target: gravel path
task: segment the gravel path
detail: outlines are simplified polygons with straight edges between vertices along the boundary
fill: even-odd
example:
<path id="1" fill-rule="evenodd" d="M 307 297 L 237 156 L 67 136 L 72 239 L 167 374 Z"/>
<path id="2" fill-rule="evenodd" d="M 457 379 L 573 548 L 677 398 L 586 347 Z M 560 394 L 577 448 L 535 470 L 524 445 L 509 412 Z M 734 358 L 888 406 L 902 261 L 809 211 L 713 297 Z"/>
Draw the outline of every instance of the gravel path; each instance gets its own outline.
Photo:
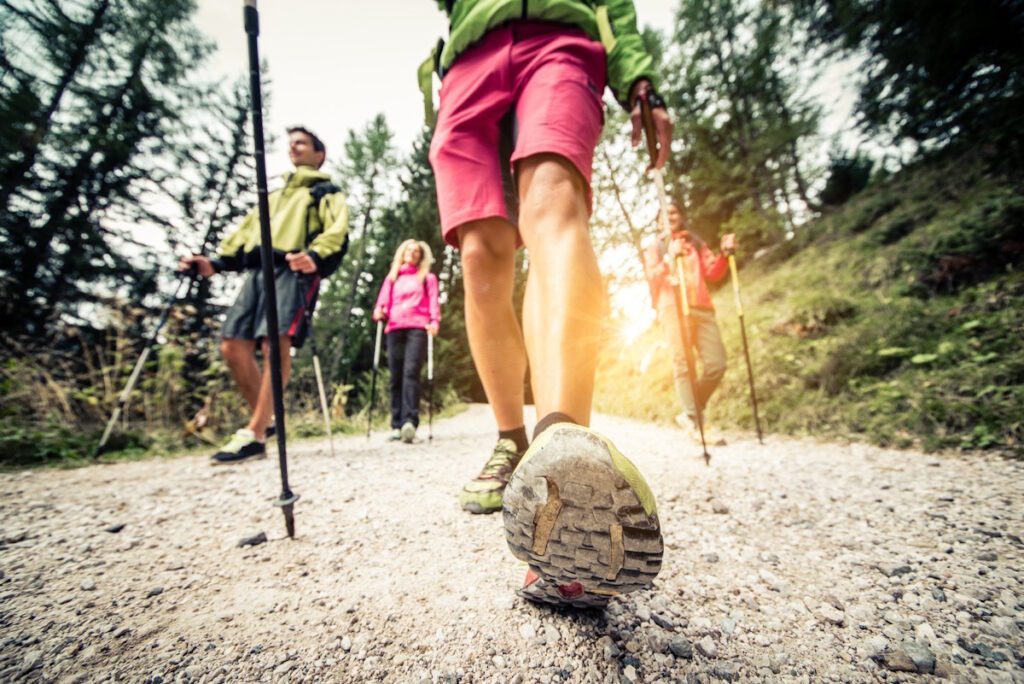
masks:
<path id="1" fill-rule="evenodd" d="M 745 438 L 716 449 L 710 469 L 670 429 L 604 416 L 594 422 L 640 465 L 657 495 L 666 542 L 665 566 L 653 590 L 613 601 L 606 613 L 566 614 L 528 604 L 513 596 L 525 569 L 506 549 L 499 516 L 463 515 L 454 498 L 464 479 L 478 470 L 491 445 L 492 423 L 486 407 L 478 406 L 436 425 L 434 444 L 398 445 L 356 437 L 337 439 L 338 457 L 332 460 L 323 442 L 297 445 L 291 450 L 298 537 L 287 541 L 280 512 L 269 504 L 278 492 L 276 458 L 229 468 L 210 468 L 204 456 L 0 475 L 0 681 L 392 681 L 396 682 L 913 681 L 941 677 L 956 681 L 1024 682 L 1024 463 L 990 456 L 937 456 L 779 438 L 762 447 Z M 240 549 L 239 540 L 265 531 L 269 542 Z"/>

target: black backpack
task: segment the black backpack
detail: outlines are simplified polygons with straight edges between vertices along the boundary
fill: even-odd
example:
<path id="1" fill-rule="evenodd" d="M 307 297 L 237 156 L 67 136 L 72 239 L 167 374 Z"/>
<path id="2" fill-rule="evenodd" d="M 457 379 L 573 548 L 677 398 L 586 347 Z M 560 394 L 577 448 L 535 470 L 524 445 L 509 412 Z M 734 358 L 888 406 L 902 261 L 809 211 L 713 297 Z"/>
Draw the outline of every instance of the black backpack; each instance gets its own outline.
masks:
<path id="1" fill-rule="evenodd" d="M 315 236 L 309 229 L 311 223 L 309 213 L 318 211 L 320 203 L 327 196 L 341 191 L 340 187 L 329 181 L 320 181 L 310 187 L 311 202 L 307 214 L 307 247 Z M 349 248 L 349 236 L 346 234 L 343 244 L 337 253 L 321 261 L 319 270 L 322 277 L 328 277 L 336 271 Z"/>

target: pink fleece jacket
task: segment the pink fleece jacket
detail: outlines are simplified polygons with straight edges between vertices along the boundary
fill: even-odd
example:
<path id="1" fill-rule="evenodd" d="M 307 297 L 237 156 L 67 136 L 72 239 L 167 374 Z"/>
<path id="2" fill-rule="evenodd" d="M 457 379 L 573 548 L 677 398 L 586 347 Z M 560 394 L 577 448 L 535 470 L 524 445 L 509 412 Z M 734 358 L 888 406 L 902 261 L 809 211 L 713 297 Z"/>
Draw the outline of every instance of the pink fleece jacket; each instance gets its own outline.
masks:
<path id="1" fill-rule="evenodd" d="M 438 278 L 432 273 L 428 273 L 424 282 L 419 280 L 417 267 L 406 263 L 400 268 L 396 281 L 386 276 L 375 305 L 375 310 L 382 308 L 387 318 L 386 333 L 398 329 L 420 328 L 424 329 L 431 323 L 440 324 L 440 312 L 438 296 Z"/>

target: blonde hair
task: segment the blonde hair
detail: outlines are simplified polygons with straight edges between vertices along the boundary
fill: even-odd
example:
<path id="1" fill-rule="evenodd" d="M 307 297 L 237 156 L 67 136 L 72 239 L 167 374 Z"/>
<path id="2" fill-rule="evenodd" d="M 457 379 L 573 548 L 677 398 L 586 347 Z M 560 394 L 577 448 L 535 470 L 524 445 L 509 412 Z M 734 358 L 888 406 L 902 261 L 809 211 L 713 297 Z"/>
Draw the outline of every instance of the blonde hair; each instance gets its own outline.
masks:
<path id="1" fill-rule="evenodd" d="M 433 259 L 432 252 L 428 244 L 424 241 L 418 241 L 414 239 L 407 239 L 401 243 L 395 253 L 390 271 L 387 277 L 394 282 L 397 279 L 399 271 L 404 262 L 404 253 L 409 246 L 415 245 L 419 247 L 421 252 L 417 275 L 422 283 L 428 274 L 433 263 Z"/>

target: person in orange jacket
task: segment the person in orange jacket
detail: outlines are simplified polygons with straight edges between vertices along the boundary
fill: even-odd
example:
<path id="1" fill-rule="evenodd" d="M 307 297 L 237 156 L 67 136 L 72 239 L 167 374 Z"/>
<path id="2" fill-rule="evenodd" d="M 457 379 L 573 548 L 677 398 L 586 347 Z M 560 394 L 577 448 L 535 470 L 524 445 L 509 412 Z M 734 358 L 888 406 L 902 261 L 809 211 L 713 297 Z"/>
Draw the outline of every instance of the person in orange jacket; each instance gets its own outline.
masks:
<path id="1" fill-rule="evenodd" d="M 727 252 L 735 250 L 737 242 L 734 234 L 724 235 L 721 240 L 721 252 L 716 256 L 703 240 L 687 230 L 680 207 L 674 203 L 668 209 L 669 233 L 664 233 L 644 251 L 645 267 L 654 307 L 658 312 L 658 319 L 671 351 L 675 384 L 683 410 L 676 418 L 676 422 L 696 443 L 700 438 L 697 422 L 698 405 L 705 422 L 705 435 L 711 442 L 722 441 L 708 426 L 705 411 L 708 401 L 720 383 L 727 367 L 726 356 L 707 284 L 721 281 L 728 271 Z M 690 314 L 690 339 L 703 368 L 700 376 L 691 383 L 687 373 L 686 355 L 680 325 L 681 310 L 676 307 L 679 286 L 675 270 L 675 256 L 683 254 Z"/>

